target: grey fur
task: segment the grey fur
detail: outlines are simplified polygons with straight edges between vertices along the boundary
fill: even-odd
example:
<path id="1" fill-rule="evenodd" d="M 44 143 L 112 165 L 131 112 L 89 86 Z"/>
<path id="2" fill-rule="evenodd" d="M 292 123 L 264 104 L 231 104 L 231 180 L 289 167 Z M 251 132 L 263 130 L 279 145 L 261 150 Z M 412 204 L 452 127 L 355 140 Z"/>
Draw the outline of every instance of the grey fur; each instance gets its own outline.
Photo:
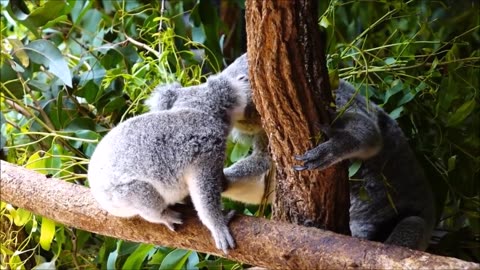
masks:
<path id="1" fill-rule="evenodd" d="M 227 225 L 232 214 L 224 216 L 221 210 L 221 193 L 224 181 L 223 168 L 227 136 L 236 117 L 242 117 L 246 104 L 245 91 L 249 87 L 245 77 L 233 78 L 220 75 L 210 77 L 205 84 L 181 89 L 179 85 L 170 85 L 158 87 L 148 102 L 153 111 L 128 119 L 110 131 L 98 145 L 90 161 L 88 177 L 93 195 L 103 208 L 115 216 L 130 217 L 138 215 L 150 222 L 161 223 L 174 231 L 174 224 L 181 224 L 180 215 L 167 207 L 181 201 L 189 194 L 202 222 L 211 232 L 217 247 L 226 253 L 228 248 L 234 248 L 235 244 Z"/>
<path id="2" fill-rule="evenodd" d="M 294 167 L 298 170 L 309 169 L 323 169 L 346 159 L 352 160 L 359 159 L 363 160 L 361 167 L 353 178 L 363 181 L 350 181 L 350 227 L 353 236 L 422 250 L 427 247 L 429 238 L 434 225 L 434 207 L 432 194 L 424 174 L 408 144 L 407 140 L 396 122 L 392 119 L 379 107 L 371 102 L 367 103 L 364 97 L 358 94 L 351 84 L 341 80 L 339 87 L 335 91 L 339 117 L 331 126 L 323 129 L 329 139 L 296 158 L 304 164 Z M 252 180 L 261 183 L 271 161 L 265 141 L 260 139 L 253 146 L 253 154 L 223 170 L 230 187 L 223 193 L 228 194 L 228 190 L 238 188 L 239 183 L 251 185 Z M 243 136 L 266 137 L 256 117 L 251 120 L 245 118 L 242 125 L 234 125 L 234 132 Z M 248 70 L 246 56 L 244 54 L 222 73 L 233 76 Z M 245 199 L 233 198 L 244 202 L 258 204 L 259 200 L 247 200 L 251 198 L 261 198 L 264 190 L 255 190 L 256 195 L 245 194 Z M 360 189 L 366 190 L 369 200 L 359 199 Z M 394 206 L 390 203 L 388 195 L 392 199 Z M 256 115 L 247 111 L 245 115 Z"/>

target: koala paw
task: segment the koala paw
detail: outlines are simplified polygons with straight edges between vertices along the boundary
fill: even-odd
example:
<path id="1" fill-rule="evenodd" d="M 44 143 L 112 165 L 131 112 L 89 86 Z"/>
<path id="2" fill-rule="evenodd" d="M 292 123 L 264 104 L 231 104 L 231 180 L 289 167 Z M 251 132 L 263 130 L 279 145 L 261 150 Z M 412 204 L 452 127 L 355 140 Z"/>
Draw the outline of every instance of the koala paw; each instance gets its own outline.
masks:
<path id="1" fill-rule="evenodd" d="M 165 226 L 167 226 L 171 231 L 175 231 L 174 224 L 181 224 L 183 223 L 181 219 L 181 214 L 168 208 L 167 209 L 166 208 L 162 214 L 163 219 L 162 222 Z"/>
<path id="2" fill-rule="evenodd" d="M 318 146 L 308 151 L 303 155 L 295 156 L 295 159 L 303 162 L 303 165 L 298 165 L 293 167 L 296 171 L 309 170 L 318 169 L 322 170 L 328 167 L 335 162 L 335 156 L 330 152 L 328 147 L 325 147 L 325 144 L 321 144 Z"/>
<path id="3" fill-rule="evenodd" d="M 216 231 L 212 233 L 214 238 L 216 247 L 221 250 L 226 254 L 228 254 L 228 249 L 231 248 L 231 249 L 235 248 L 235 242 L 231 234 L 227 225 L 224 225 L 217 229 Z"/>

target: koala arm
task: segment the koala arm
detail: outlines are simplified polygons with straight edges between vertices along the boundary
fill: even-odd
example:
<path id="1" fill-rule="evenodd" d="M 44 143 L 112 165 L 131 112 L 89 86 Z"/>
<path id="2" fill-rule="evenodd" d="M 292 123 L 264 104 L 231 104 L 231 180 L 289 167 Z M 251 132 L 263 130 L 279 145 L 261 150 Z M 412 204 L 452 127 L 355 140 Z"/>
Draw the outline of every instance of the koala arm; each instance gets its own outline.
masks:
<path id="1" fill-rule="evenodd" d="M 298 160 L 303 162 L 303 165 L 293 167 L 297 170 L 314 169 L 324 169 L 344 160 L 354 158 L 367 159 L 377 154 L 382 149 L 382 137 L 377 123 L 370 117 L 363 112 L 347 111 L 333 123 L 331 127 L 322 129 L 329 139 L 327 141 L 308 151 L 305 154 L 294 157 Z"/>
<path id="2" fill-rule="evenodd" d="M 253 176 L 261 176 L 268 172 L 271 162 L 269 153 L 267 147 L 267 140 L 266 136 L 263 132 L 258 134 L 254 135 L 253 140 L 253 150 L 251 154 L 243 159 L 240 160 L 229 167 L 224 169 L 224 173 L 226 177 L 228 182 L 233 182 L 242 181 L 249 178 Z"/>
<path id="3" fill-rule="evenodd" d="M 224 169 L 224 173 L 226 181 L 226 187 L 222 194 L 222 196 L 229 198 L 233 200 L 249 204 L 260 204 L 266 192 L 268 196 L 273 190 L 273 185 L 266 185 L 266 175 L 268 174 L 271 164 L 271 159 L 268 150 L 268 144 L 266 135 L 263 131 L 253 136 L 253 150 L 252 154 Z M 267 199 L 271 199 L 270 195 Z"/>

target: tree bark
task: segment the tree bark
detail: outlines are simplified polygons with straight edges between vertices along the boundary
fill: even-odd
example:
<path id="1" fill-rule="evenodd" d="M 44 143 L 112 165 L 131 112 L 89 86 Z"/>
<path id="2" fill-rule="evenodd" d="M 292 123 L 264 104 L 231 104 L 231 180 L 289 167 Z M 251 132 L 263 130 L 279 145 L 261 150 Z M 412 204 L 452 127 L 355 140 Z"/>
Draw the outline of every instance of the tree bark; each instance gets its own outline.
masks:
<path id="1" fill-rule="evenodd" d="M 253 89 L 254 101 L 261 116 L 263 126 L 268 136 L 273 159 L 276 164 L 277 172 L 276 194 L 273 207 L 273 219 L 322 228 L 345 234 L 349 234 L 349 191 L 347 170 L 344 163 L 322 171 L 311 171 L 297 172 L 292 168 L 296 163 L 293 156 L 301 154 L 317 145 L 320 132 L 318 124 L 329 125 L 334 110 L 332 97 L 325 62 L 325 51 L 317 21 L 317 0 L 273 1 L 247 0 L 246 5 L 247 37 L 250 81 Z"/>
<path id="2" fill-rule="evenodd" d="M 114 217 L 101 210 L 91 194 L 88 188 L 47 177 L 41 174 L 1 161 L 0 200 L 28 210 L 66 225 L 100 234 L 132 241 L 195 250 L 220 256 L 253 265 L 262 266 L 271 269 L 342 269 L 346 268 L 401 269 L 478 269 L 480 265 L 453 258 L 437 256 L 422 252 L 349 237 L 318 229 L 295 225 L 288 223 L 243 216 L 236 216 L 229 226 L 238 246 L 226 255 L 218 251 L 208 230 L 193 213 L 184 216 L 184 222 L 174 233 L 162 225 L 149 223 L 139 218 L 125 219 Z"/>

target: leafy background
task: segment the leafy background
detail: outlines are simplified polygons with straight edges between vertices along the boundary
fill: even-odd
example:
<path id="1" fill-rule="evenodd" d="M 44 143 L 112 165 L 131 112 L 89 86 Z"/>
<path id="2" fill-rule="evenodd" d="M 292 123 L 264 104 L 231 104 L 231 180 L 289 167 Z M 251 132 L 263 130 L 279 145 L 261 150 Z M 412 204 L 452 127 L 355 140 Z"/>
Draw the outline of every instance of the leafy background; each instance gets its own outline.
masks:
<path id="1" fill-rule="evenodd" d="M 245 51 L 244 0 L 217 1 L 209 0 L 144 1 L 140 0 L 59 0 L 11 1 L 1 0 L 1 33 L 1 135 L 2 159 L 74 183 L 85 185 L 88 160 L 101 137 L 119 122 L 146 111 L 143 101 L 157 84 L 178 81 L 186 86 L 200 83 L 210 74 L 218 72 L 236 57 Z M 343 77 L 354 83 L 362 93 L 381 106 L 400 123 L 418 157 L 423 164 L 435 193 L 438 216 L 438 223 L 428 252 L 480 262 L 480 214 L 479 179 L 480 157 L 479 66 L 480 62 L 479 1 L 414 1 L 332 1 L 321 1 L 319 24 L 323 27 L 328 38 L 329 70 L 332 78 Z M 19 269 L 39 268 L 117 269 L 239 269 L 245 267 L 238 263 L 195 252 L 123 241 L 70 228 L 1 201 L 0 210 L 0 238 L 1 266 Z M 227 165 L 247 155 L 250 146 L 229 143 Z M 264 215 L 258 208 L 225 201 L 226 205 L 250 215 Z"/>

